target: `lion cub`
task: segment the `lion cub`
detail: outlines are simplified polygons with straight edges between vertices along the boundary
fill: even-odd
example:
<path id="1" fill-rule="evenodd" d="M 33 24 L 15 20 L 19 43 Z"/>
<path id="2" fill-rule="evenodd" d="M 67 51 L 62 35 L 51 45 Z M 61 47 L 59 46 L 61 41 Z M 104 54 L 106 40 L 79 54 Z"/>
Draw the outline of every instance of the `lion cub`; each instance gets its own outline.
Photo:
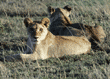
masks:
<path id="1" fill-rule="evenodd" d="M 71 36 L 73 35 L 74 36 L 86 36 L 86 38 L 90 41 L 94 48 L 94 45 L 95 41 L 102 43 L 104 40 L 106 36 L 102 27 L 98 25 L 94 26 L 91 26 L 80 23 L 75 23 L 73 24 L 70 20 L 69 16 L 71 13 L 72 8 L 67 5 L 68 6 L 66 6 L 63 8 L 57 8 L 55 9 L 50 6 L 49 8 L 48 6 L 48 11 L 50 16 L 50 20 L 51 24 L 50 23 L 49 31 L 55 35 Z"/>
<path id="2" fill-rule="evenodd" d="M 77 55 L 85 53 L 88 53 L 89 52 L 91 48 L 91 44 L 88 40 L 87 38 L 83 37 L 67 36 L 56 36 L 52 34 L 52 33 L 48 31 L 47 27 L 49 26 L 49 22 L 50 22 L 48 18 L 43 18 L 41 22 L 35 21 L 33 21 L 29 18 L 25 18 L 24 23 L 27 29 L 28 34 L 27 49 L 24 54 L 17 54 L 5 57 L 7 61 L 13 61 L 14 59 L 17 60 L 31 60 L 46 59 L 52 57 L 60 57 L 66 55 Z"/>

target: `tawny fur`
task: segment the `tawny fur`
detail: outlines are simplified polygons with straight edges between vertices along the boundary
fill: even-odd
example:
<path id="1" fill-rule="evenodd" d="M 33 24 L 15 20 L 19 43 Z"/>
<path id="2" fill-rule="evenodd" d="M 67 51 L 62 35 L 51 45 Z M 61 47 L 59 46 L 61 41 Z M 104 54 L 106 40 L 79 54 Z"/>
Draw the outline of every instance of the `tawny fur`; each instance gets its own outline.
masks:
<path id="1" fill-rule="evenodd" d="M 84 53 L 88 53 L 89 52 L 91 48 L 91 44 L 88 40 L 87 38 L 83 37 L 67 36 L 56 36 L 52 34 L 52 33 L 47 30 L 47 29 L 49 25 L 49 19 L 47 18 L 42 19 L 42 21 L 41 22 L 33 21 L 29 18 L 26 18 L 24 21 L 26 27 L 28 32 L 28 37 L 29 35 L 27 43 L 27 50 L 23 53 L 25 54 L 17 54 L 5 57 L 6 62 L 7 61 L 21 60 L 25 61 L 23 60 L 31 60 L 46 59 L 52 57 L 61 57 L 65 55 L 79 55 Z"/>

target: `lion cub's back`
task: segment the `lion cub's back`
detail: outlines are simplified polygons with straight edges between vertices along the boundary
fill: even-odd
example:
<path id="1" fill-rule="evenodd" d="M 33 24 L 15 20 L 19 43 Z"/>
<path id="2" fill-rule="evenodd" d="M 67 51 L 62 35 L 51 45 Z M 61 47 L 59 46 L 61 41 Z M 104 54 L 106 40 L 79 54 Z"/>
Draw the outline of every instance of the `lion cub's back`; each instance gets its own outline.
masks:
<path id="1" fill-rule="evenodd" d="M 85 53 L 89 53 L 88 52 L 91 48 L 91 43 L 86 39 L 88 38 L 82 37 L 68 36 L 56 36 L 54 42 L 50 47 L 49 51 L 51 51 L 50 55 L 53 55 L 52 58 L 55 54 L 56 57 L 60 57 L 64 55 L 70 55 L 74 54 L 77 55 Z"/>

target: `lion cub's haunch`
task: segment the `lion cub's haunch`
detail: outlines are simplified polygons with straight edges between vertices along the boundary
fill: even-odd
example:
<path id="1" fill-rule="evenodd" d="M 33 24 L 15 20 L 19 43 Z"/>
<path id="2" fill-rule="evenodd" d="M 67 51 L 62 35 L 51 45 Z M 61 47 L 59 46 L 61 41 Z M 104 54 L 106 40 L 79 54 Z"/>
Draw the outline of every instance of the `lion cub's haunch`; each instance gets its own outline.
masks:
<path id="1" fill-rule="evenodd" d="M 77 55 L 89 52 L 91 48 L 91 43 L 84 37 L 67 36 L 56 36 L 52 34 L 52 33 L 47 30 L 47 28 L 49 25 L 49 19 L 47 18 L 43 18 L 41 22 L 33 21 L 29 18 L 26 18 L 24 21 L 26 27 L 27 27 L 28 34 L 29 38 L 28 36 L 27 47 L 27 49 L 24 54 L 18 54 L 10 56 L 8 56 L 6 57 L 7 61 L 11 61 L 13 60 L 12 58 L 16 59 L 17 60 L 24 60 L 31 59 L 29 60 L 45 59 L 52 57 L 60 57 L 66 55 Z"/>
<path id="2" fill-rule="evenodd" d="M 48 7 L 48 11 L 50 16 L 51 25 L 50 23 L 49 31 L 55 35 L 60 35 L 73 36 L 71 35 L 76 36 L 86 36 L 87 38 L 91 43 L 92 44 L 94 44 L 94 41 L 101 42 L 103 42 L 105 37 L 106 37 L 106 36 L 102 27 L 98 25 L 96 26 L 91 26 L 80 23 L 76 23 L 72 24 L 72 22 L 70 20 L 69 16 L 71 13 L 72 8 L 67 5 L 68 6 L 66 6 L 63 8 L 57 8 L 55 9 L 51 7 Z"/>

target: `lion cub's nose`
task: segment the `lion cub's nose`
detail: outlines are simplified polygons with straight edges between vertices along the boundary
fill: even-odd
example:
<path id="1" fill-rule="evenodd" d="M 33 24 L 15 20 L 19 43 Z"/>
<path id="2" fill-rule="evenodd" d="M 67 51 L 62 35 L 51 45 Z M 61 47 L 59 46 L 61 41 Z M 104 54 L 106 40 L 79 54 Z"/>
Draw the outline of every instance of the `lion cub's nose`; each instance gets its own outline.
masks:
<path id="1" fill-rule="evenodd" d="M 32 38 L 37 39 L 39 37 L 34 37 Z"/>

